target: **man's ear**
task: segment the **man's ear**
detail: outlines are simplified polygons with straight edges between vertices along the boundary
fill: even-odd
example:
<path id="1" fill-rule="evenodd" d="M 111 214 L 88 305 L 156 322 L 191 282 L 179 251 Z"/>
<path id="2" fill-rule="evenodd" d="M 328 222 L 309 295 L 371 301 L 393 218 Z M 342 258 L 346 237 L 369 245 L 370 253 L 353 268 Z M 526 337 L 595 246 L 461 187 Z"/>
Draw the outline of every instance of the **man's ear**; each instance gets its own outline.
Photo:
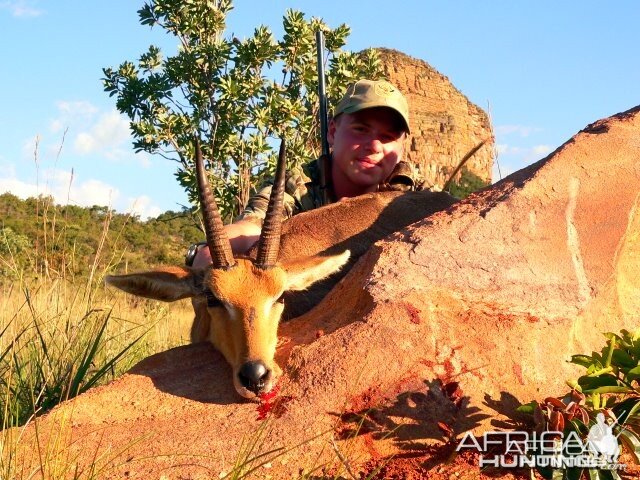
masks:
<path id="1" fill-rule="evenodd" d="M 336 122 L 335 118 L 332 117 L 330 121 L 329 122 L 327 134 L 327 141 L 332 148 L 333 145 L 336 128 Z"/>
<path id="2" fill-rule="evenodd" d="M 351 252 L 347 250 L 341 254 L 328 257 L 322 257 L 314 256 L 296 260 L 282 265 L 282 267 L 287 273 L 287 285 L 285 290 L 290 291 L 294 291 L 305 290 L 314 283 L 325 278 L 341 269 L 347 262 Z"/>
<path id="3" fill-rule="evenodd" d="M 405 159 L 405 155 L 409 148 L 410 143 L 409 139 L 409 135 L 405 132 L 403 132 L 403 138 L 401 143 L 402 149 L 402 159 Z"/>
<path id="4" fill-rule="evenodd" d="M 205 270 L 193 269 L 182 267 L 167 267 L 159 270 L 125 275 L 107 276 L 105 282 L 110 285 L 137 296 L 169 302 L 196 296 L 202 293 L 201 285 Z"/>

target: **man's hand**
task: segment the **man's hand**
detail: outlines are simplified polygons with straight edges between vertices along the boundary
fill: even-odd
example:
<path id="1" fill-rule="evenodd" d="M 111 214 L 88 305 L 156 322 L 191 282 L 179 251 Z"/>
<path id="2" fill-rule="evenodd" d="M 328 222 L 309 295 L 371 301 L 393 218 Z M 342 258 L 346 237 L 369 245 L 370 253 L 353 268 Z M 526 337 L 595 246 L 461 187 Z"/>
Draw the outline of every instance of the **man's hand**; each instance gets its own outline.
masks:
<path id="1" fill-rule="evenodd" d="M 234 253 L 242 254 L 247 252 L 258 240 L 260 235 L 261 227 L 257 222 L 249 219 L 243 219 L 235 223 L 227 225 L 224 227 L 231 244 L 232 249 Z M 208 246 L 202 246 L 197 252 L 192 265 L 195 268 L 203 268 L 208 266 L 211 262 L 211 256 Z"/>

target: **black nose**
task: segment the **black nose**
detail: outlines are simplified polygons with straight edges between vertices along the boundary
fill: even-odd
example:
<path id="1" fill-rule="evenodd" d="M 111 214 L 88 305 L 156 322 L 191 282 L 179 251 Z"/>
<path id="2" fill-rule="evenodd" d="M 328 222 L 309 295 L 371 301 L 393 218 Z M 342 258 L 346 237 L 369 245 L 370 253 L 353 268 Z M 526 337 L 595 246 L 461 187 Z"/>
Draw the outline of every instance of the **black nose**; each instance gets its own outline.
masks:
<path id="1" fill-rule="evenodd" d="M 258 361 L 251 361 L 243 364 L 238 374 L 241 384 L 246 388 L 256 394 L 263 390 L 270 374 L 270 372 L 262 362 Z"/>

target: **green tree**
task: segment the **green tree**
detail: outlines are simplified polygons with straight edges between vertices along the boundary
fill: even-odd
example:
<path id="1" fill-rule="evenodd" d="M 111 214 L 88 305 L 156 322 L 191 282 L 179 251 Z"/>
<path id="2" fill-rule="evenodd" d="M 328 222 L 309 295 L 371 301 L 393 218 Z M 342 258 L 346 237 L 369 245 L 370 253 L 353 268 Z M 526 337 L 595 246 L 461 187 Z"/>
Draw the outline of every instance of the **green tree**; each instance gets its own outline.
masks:
<path id="1" fill-rule="evenodd" d="M 29 254 L 31 247 L 31 243 L 26 235 L 19 234 L 9 227 L 2 227 L 0 230 L 0 273 L 3 275 L 15 274 L 29 264 Z"/>
<path id="2" fill-rule="evenodd" d="M 250 196 L 251 189 L 274 170 L 278 137 L 286 137 L 289 167 L 319 156 L 319 147 L 315 33 L 319 28 L 326 36 L 327 92 L 330 105 L 339 99 L 349 82 L 362 77 L 377 79 L 383 75 L 376 51 L 370 50 L 357 54 L 342 49 L 351 30 L 344 24 L 332 30 L 318 17 L 306 20 L 302 12 L 288 9 L 283 18 L 284 36 L 278 41 L 266 26 L 258 26 L 251 37 L 243 40 L 224 36 L 226 16 L 233 7 L 231 0 L 149 0 L 138 12 L 141 24 L 160 27 L 178 39 L 179 49 L 175 55 L 164 58 L 158 46 L 151 46 L 136 62 L 126 61 L 117 68 L 104 68 L 104 88 L 112 96 L 116 96 L 117 109 L 130 117 L 135 150 L 157 154 L 178 162 L 177 179 L 189 194 L 190 202 L 197 204 L 193 161 L 194 139 L 199 138 L 209 171 L 216 180 L 211 183 L 223 216 L 229 218 L 238 213 Z"/>
<path id="3" fill-rule="evenodd" d="M 126 214 L 121 214 L 101 206 L 83 207 L 71 205 L 57 206 L 50 197 L 21 199 L 11 194 L 1 194 L 0 202 L 0 285 L 13 282 L 16 278 L 33 279 L 43 274 L 52 277 L 70 279 L 85 278 L 96 261 L 99 269 L 110 268 L 125 268 L 131 270 L 145 270 L 161 264 L 181 264 L 184 259 L 184 245 L 200 241 L 203 233 L 198 229 L 190 212 L 165 212 L 157 217 L 142 221 Z M 96 254 L 104 237 L 100 256 Z M 47 208 L 43 208 L 43 201 L 49 204 Z"/>
<path id="4" fill-rule="evenodd" d="M 474 192 L 489 185 L 491 183 L 482 179 L 482 178 L 470 171 L 464 166 L 461 171 L 459 180 L 452 182 L 448 190 L 454 197 L 462 199 Z"/>

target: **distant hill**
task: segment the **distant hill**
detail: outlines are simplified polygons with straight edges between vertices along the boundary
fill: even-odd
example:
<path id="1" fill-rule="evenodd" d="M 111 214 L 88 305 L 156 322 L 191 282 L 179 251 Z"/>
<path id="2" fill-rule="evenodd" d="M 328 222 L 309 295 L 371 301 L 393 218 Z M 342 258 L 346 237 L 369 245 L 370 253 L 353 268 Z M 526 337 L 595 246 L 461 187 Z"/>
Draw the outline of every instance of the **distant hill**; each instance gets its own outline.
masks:
<path id="1" fill-rule="evenodd" d="M 37 276 L 41 275 L 73 277 L 86 275 L 94 268 L 98 271 L 108 268 L 119 272 L 145 269 L 162 264 L 182 264 L 188 245 L 205 238 L 197 225 L 197 218 L 188 211 L 179 212 L 169 211 L 143 222 L 136 216 L 118 213 L 103 206 L 81 207 L 70 205 L 55 205 L 51 197 L 28 198 L 24 200 L 10 193 L 5 193 L 0 196 L 0 282 L 19 276 Z"/>

